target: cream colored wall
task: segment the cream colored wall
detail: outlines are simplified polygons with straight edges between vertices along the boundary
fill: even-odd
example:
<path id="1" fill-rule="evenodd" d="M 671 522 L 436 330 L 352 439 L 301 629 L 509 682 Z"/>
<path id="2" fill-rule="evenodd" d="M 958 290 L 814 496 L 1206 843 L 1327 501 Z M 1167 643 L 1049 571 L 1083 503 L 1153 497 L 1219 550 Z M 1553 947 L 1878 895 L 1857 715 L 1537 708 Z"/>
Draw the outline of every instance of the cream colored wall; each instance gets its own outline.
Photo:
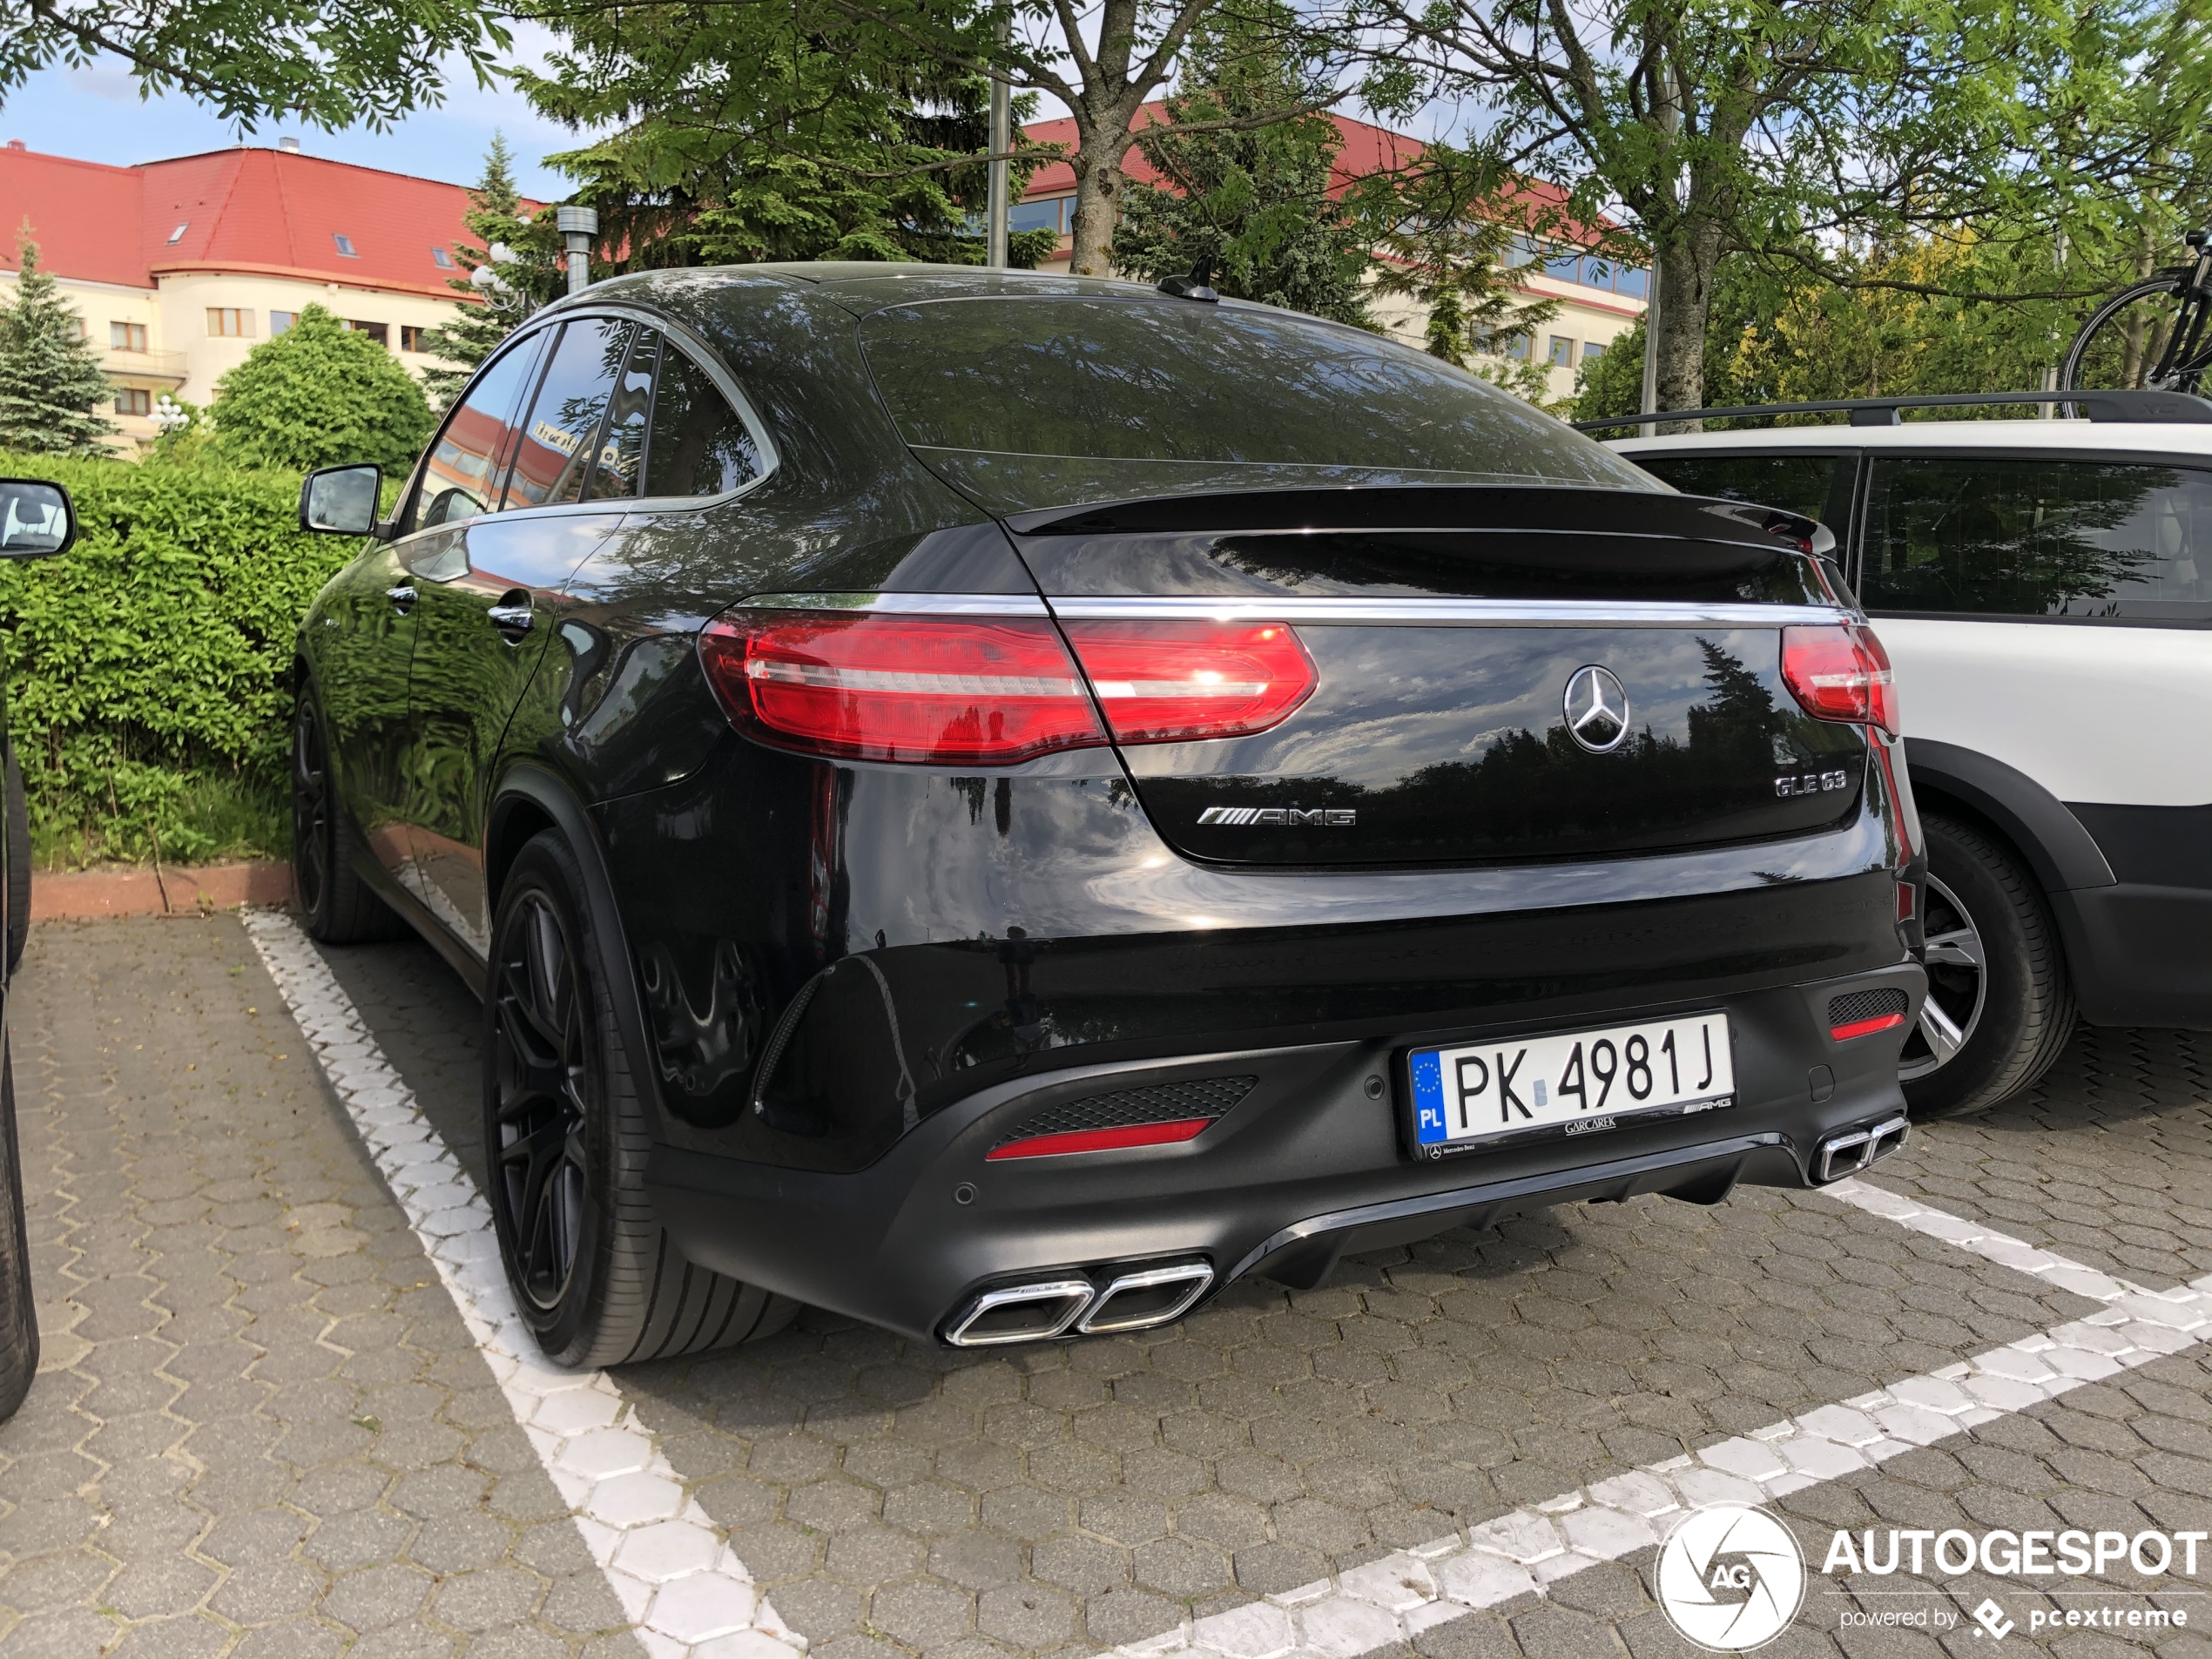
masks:
<path id="1" fill-rule="evenodd" d="M 1556 298 L 1563 303 L 1551 323 L 1535 331 L 1530 351 L 1541 362 L 1548 350 L 1549 340 L 1554 334 L 1574 341 L 1568 366 L 1550 370 L 1548 397 L 1556 401 L 1573 397 L 1585 347 L 1593 343 L 1608 347 L 1631 327 L 1642 314 L 1642 304 L 1608 294 L 1602 304 L 1576 286 L 1524 274 L 1523 302 Z M 1419 348 L 1425 347 L 1427 309 L 1405 295 L 1377 295 L 1371 302 L 1371 314 L 1392 337 Z"/>
<path id="2" fill-rule="evenodd" d="M 261 275 L 170 273 L 160 276 L 159 303 L 164 345 L 183 353 L 187 369 L 181 396 L 203 406 L 212 400 L 217 380 L 270 335 L 272 311 L 298 312 L 318 303 L 341 319 L 384 323 L 388 327 L 388 346 L 400 361 L 418 374 L 436 360 L 401 349 L 401 327 L 437 327 L 451 320 L 459 303 L 415 294 Z M 252 313 L 253 334 L 233 338 L 209 334 L 206 310 L 234 307 Z"/>
<path id="3" fill-rule="evenodd" d="M 151 401 L 164 391 L 203 407 L 212 401 L 219 377 L 270 335 L 271 311 L 297 312 L 319 302 L 341 319 L 385 323 L 393 354 L 418 375 L 438 360 L 401 349 L 402 326 L 433 328 L 450 320 L 459 302 L 340 284 L 253 275 L 172 273 L 159 277 L 159 288 L 148 290 L 62 278 L 57 286 L 85 322 L 88 336 L 100 354 L 103 367 L 119 387 L 146 389 Z M 110 405 L 104 411 L 120 430 L 116 448 L 129 455 L 149 448 L 160 431 L 150 417 L 119 414 Z M 253 334 L 234 339 L 209 335 L 206 313 L 211 307 L 244 309 L 252 314 Z M 146 351 L 114 350 L 109 345 L 111 323 L 136 323 L 146 328 Z M 0 273 L 0 281 L 13 283 L 14 273 Z"/>

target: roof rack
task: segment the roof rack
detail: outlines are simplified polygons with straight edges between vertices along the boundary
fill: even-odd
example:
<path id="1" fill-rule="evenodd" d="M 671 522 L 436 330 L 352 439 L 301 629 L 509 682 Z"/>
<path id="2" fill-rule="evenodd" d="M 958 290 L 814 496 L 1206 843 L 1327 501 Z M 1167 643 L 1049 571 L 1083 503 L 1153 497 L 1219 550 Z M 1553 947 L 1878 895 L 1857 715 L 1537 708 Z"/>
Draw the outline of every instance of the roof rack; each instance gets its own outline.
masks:
<path id="1" fill-rule="evenodd" d="M 1653 412 L 1570 423 L 1579 431 L 1705 419 L 1757 419 L 1801 414 L 1849 413 L 1852 427 L 1901 425 L 1901 411 L 1907 408 L 2036 404 L 2079 406 L 2092 422 L 2212 424 L 2212 401 L 2192 395 L 2154 390 L 2121 390 L 1951 395 L 1843 400 Z"/>

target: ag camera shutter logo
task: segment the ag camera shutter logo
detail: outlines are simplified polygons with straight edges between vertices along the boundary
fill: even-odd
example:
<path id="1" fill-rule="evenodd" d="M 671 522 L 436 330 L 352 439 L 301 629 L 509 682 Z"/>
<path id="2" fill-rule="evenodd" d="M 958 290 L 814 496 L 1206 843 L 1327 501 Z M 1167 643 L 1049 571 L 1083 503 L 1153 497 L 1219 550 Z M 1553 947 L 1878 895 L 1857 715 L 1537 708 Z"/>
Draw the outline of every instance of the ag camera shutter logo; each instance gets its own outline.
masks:
<path id="1" fill-rule="evenodd" d="M 1692 1510 L 1669 1534 L 1660 1552 L 1656 1570 L 1657 1598 L 1670 1623 L 1687 1641 L 1710 1652 L 1745 1652 L 1762 1647 L 1780 1635 L 1794 1620 L 1804 1600 L 1807 1565 L 1792 1533 L 1770 1513 L 1755 1506 L 1718 1502 Z"/>

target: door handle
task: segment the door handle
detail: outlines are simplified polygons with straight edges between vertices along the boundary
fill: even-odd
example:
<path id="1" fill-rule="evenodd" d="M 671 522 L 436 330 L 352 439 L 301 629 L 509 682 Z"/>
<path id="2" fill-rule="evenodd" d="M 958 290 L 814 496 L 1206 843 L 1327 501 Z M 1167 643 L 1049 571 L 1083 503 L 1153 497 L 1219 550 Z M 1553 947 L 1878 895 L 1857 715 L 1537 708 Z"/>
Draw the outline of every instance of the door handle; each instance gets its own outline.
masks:
<path id="1" fill-rule="evenodd" d="M 489 621 L 503 634 L 517 634 L 529 631 L 534 622 L 534 609 L 527 594 L 509 594 L 501 604 L 489 607 L 485 614 Z"/>
<path id="2" fill-rule="evenodd" d="M 417 599 L 417 590 L 411 585 L 402 585 L 387 589 L 387 595 L 397 613 L 404 617 L 410 612 Z"/>

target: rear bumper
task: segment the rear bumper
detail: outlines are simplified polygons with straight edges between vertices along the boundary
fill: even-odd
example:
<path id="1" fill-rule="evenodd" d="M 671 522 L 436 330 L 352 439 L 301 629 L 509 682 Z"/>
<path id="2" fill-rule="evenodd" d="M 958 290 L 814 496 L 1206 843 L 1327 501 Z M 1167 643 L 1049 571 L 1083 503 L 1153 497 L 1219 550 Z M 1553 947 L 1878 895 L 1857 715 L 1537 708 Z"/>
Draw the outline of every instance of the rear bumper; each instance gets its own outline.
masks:
<path id="1" fill-rule="evenodd" d="M 1906 1026 L 1838 1043 L 1829 1035 L 1826 1007 L 1838 995 L 1895 986 L 1916 1006 L 1925 988 L 1920 969 L 1907 963 L 1868 973 L 1679 1002 L 1619 1007 L 1602 1015 L 1398 1032 L 1375 1038 L 1204 1052 L 1086 1066 L 1001 1081 L 929 1116 L 866 1169 L 844 1173 L 791 1170 L 663 1144 L 648 1170 L 652 1201 L 684 1251 L 698 1264 L 923 1340 L 935 1340 L 980 1288 L 1064 1270 L 1093 1277 L 1134 1263 L 1204 1259 L 1217 1286 L 1251 1273 L 1293 1285 L 1317 1284 L 1344 1252 L 1383 1248 L 1543 1205 L 1657 1192 L 1714 1203 L 1737 1184 L 1807 1185 L 1817 1146 L 1830 1136 L 1891 1118 L 1901 1109 L 1895 1065 Z M 1398 1057 L 1407 1047 L 1645 1018 L 1720 1006 L 1729 1013 L 1736 1043 L 1738 1098 L 1734 1107 L 1433 1163 L 1414 1163 L 1401 1150 Z M 1197 1137 L 1180 1144 L 994 1162 L 988 1150 L 1036 1113 L 1118 1089 L 1230 1076 L 1257 1079 L 1238 1103 Z"/>

